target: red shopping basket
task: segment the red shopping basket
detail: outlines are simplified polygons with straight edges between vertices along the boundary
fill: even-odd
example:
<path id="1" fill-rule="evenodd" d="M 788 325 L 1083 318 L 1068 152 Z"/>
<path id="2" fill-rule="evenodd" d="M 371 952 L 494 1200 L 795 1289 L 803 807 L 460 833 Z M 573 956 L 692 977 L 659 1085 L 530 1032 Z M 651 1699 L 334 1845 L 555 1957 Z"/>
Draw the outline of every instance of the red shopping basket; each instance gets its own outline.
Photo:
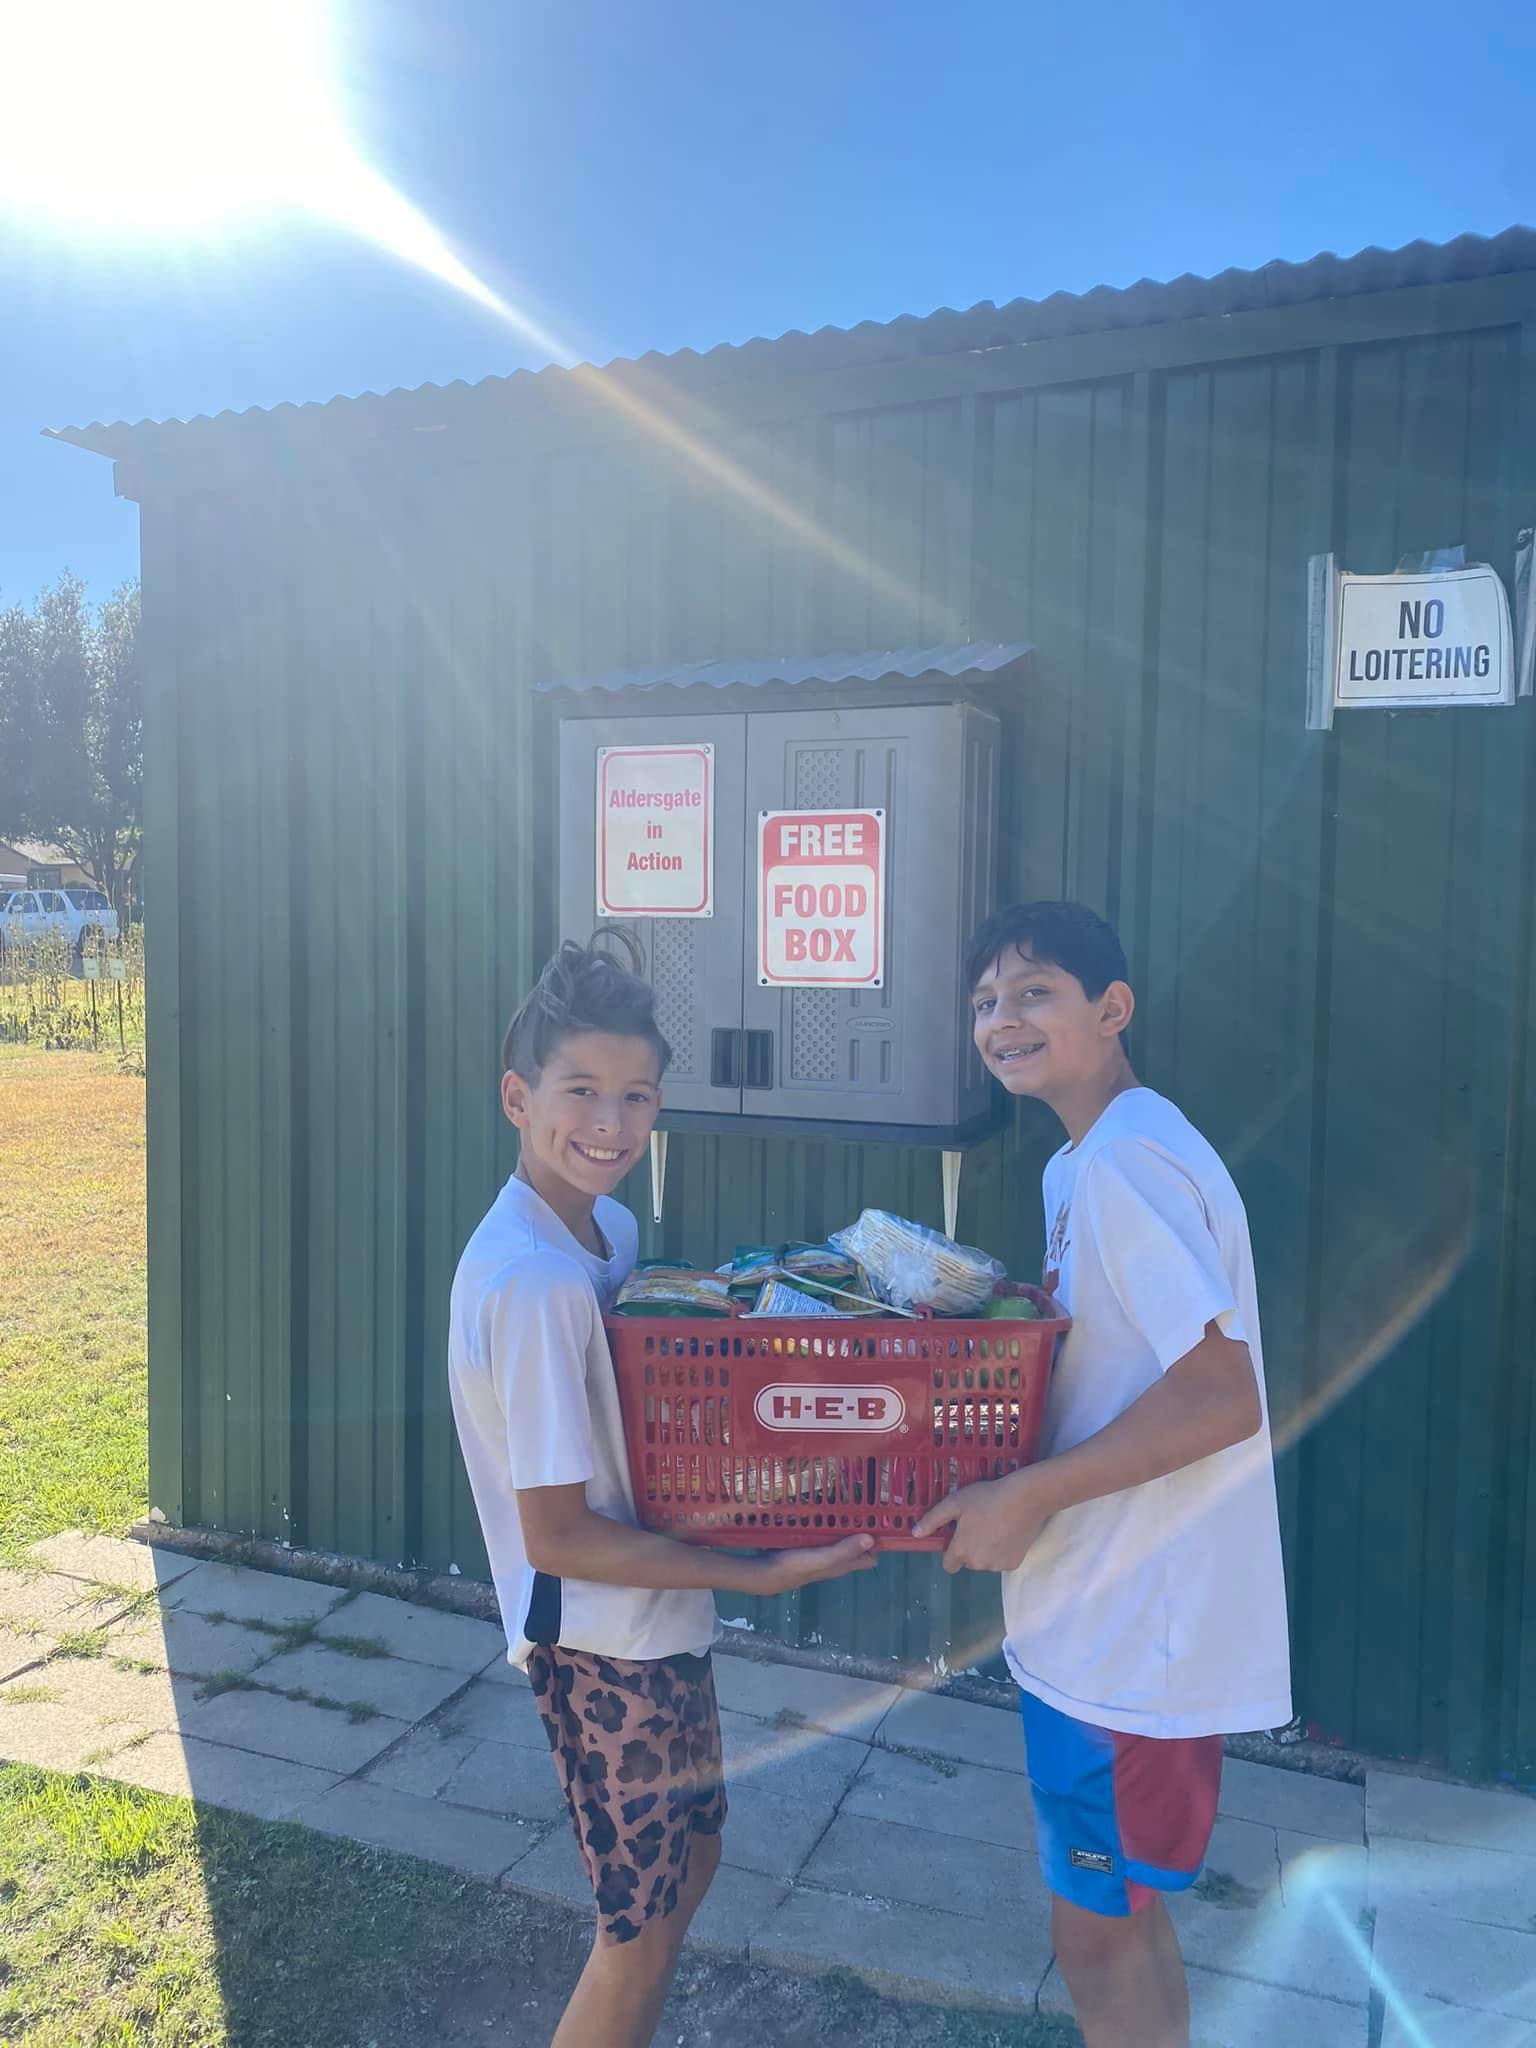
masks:
<path id="1" fill-rule="evenodd" d="M 605 1323 L 619 1391 L 636 1510 L 641 1527 L 710 1546 L 786 1548 L 827 1542 L 868 1530 L 888 1549 L 942 1549 L 946 1537 L 915 1538 L 910 1530 L 926 1509 L 958 1486 L 1003 1475 L 1031 1461 L 1037 1446 L 1056 1346 L 1070 1323 L 1058 1304 L 1040 1290 L 1014 1283 L 1002 1291 L 1031 1298 L 1042 1319 L 837 1319 L 818 1317 L 657 1318 L 610 1316 Z"/>

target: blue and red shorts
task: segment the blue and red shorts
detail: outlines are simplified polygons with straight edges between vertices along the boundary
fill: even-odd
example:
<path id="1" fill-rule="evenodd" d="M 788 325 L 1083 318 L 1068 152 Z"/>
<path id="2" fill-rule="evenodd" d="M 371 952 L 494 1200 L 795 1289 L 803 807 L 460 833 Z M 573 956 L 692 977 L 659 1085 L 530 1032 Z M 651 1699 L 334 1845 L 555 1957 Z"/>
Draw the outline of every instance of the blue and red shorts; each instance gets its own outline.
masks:
<path id="1" fill-rule="evenodd" d="M 1224 1744 L 1219 1736 L 1165 1739 L 1125 1734 L 1078 1721 L 1024 1691 L 1021 1697 L 1041 1869 L 1050 1890 L 1078 1907 L 1108 1917 L 1125 1917 L 1147 1906 L 1155 1893 L 1187 1890 L 1199 1876 L 1216 1818 Z"/>

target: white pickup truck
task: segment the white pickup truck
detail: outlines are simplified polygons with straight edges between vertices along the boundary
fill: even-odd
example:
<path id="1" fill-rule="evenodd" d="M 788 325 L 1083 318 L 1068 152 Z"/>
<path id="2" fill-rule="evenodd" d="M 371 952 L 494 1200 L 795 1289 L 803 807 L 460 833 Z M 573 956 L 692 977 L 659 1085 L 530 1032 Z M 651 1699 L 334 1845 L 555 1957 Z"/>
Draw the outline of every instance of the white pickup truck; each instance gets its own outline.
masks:
<path id="1" fill-rule="evenodd" d="M 94 934 L 115 939 L 119 929 L 117 916 L 106 896 L 99 889 L 74 885 L 58 889 L 34 889 L 23 886 L 4 887 L 16 878 L 0 878 L 0 948 L 10 939 L 26 940 L 55 933 L 67 938 L 77 959 Z"/>

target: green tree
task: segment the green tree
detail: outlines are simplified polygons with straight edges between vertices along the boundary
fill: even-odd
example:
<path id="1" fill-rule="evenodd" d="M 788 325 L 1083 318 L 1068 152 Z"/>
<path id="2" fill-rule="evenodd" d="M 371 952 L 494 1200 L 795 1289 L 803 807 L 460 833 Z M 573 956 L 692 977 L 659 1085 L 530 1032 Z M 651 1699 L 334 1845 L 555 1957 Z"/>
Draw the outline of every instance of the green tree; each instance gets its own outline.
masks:
<path id="1" fill-rule="evenodd" d="M 0 613 L 0 832 L 52 842 L 89 873 L 121 911 L 139 855 L 142 824 L 142 681 L 139 656 L 139 592 L 135 585 L 124 585 L 92 613 L 79 578 L 66 574 L 29 609 L 15 605 Z"/>

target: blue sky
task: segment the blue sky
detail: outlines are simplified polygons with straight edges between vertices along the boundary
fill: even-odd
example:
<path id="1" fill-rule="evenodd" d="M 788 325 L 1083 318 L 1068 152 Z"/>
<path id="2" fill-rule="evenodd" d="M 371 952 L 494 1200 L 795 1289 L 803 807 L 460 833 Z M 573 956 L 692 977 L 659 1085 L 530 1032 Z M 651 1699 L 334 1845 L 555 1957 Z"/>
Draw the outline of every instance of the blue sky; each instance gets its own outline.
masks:
<path id="1" fill-rule="evenodd" d="M 1463 18 L 1420 0 L 1254 10 L 1197 0 L 1174 6 L 800 0 L 337 0 L 351 119 L 367 152 L 495 286 L 595 359 L 1087 287 L 1499 229 L 1536 218 L 1530 138 L 1536 16 L 1511 8 Z M 27 600 L 68 566 L 102 595 L 137 568 L 136 511 L 113 500 L 108 464 L 38 438 L 44 425 L 188 414 L 505 372 L 540 358 L 484 310 L 336 229 L 287 213 L 199 237 L 92 236 L 0 214 L 0 602 Z M 68 80 L 37 83 L 68 98 Z"/>

